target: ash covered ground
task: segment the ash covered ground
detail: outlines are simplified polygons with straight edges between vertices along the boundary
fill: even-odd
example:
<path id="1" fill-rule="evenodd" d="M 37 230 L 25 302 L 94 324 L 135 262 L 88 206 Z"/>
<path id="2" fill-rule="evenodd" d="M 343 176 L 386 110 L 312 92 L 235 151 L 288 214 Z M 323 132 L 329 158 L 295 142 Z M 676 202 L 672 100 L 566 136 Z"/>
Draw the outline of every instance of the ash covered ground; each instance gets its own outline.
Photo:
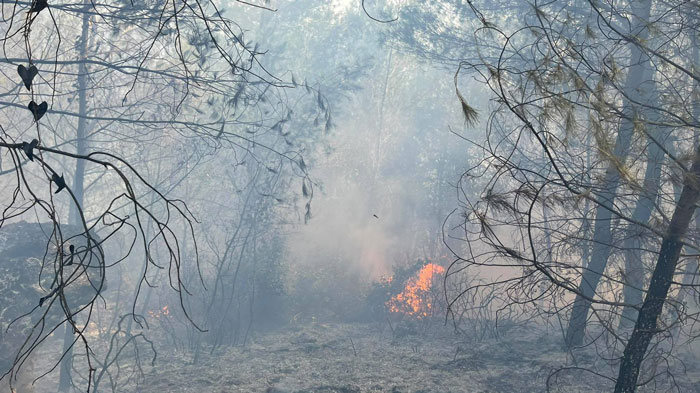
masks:
<path id="1" fill-rule="evenodd" d="M 312 323 L 295 325 L 277 331 L 256 334 L 243 346 L 230 348 L 214 354 L 202 354 L 195 365 L 190 354 L 167 352 L 168 344 L 156 339 L 156 346 L 160 348 L 156 364 L 145 368 L 145 380 L 119 389 L 124 392 L 153 393 L 175 392 L 190 393 L 366 393 L 385 393 L 558 392 L 593 392 L 612 391 L 613 383 L 591 372 L 604 372 L 611 364 L 601 361 L 592 347 L 580 350 L 573 355 L 562 350 L 557 334 L 534 325 L 516 326 L 503 332 L 497 337 L 490 336 L 478 340 L 454 334 L 453 330 L 436 321 L 428 323 L 415 323 L 385 323 Z M 697 357 L 687 352 L 681 354 L 685 368 L 676 374 L 677 391 L 686 392 L 700 391 L 700 369 Z M 51 373 L 35 384 L 37 393 L 53 393 L 57 382 L 57 373 Z M 639 388 L 639 392 L 658 391 L 650 385 Z"/>
<path id="2" fill-rule="evenodd" d="M 566 356 L 546 332 L 518 328 L 497 339 L 492 338 L 476 343 L 461 339 L 445 329 L 440 333 L 419 332 L 420 327 L 395 325 L 393 334 L 388 324 L 331 324 L 317 323 L 287 328 L 281 331 L 258 335 L 245 347 L 230 349 L 223 354 L 203 357 L 199 364 L 191 364 L 190 360 L 176 355 L 165 355 L 152 370 L 140 392 L 210 392 L 223 393 L 246 392 L 285 393 L 350 393 L 371 392 L 412 393 L 484 392 L 545 392 L 548 375 L 566 361 Z M 578 375 L 561 373 L 556 386 L 566 385 L 566 392 L 592 392 L 600 388 L 585 382 L 597 383 Z"/>

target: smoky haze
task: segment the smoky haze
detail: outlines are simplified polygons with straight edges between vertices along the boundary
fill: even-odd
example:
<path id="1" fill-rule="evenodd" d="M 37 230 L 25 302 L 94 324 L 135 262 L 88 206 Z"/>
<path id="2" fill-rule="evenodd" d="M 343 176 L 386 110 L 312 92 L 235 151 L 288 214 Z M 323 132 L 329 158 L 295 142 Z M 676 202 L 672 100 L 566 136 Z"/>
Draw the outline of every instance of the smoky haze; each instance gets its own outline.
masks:
<path id="1" fill-rule="evenodd" d="M 698 273 L 700 141 L 700 9 L 695 2 L 659 0 L 582 2 L 412 0 L 100 1 L 36 0 L 3 4 L 0 119 L 0 393 L 91 392 L 437 393 L 456 392 L 693 392 L 698 390 Z"/>

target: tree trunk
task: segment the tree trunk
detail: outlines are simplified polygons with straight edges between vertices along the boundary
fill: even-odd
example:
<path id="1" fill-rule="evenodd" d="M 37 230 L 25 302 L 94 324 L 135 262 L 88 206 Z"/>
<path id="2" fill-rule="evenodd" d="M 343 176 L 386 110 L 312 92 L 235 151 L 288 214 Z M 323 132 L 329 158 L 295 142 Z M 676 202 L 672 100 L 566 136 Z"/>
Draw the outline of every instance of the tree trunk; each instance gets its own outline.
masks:
<path id="1" fill-rule="evenodd" d="M 630 229 L 623 244 L 625 273 L 623 293 L 625 305 L 623 309 L 619 325 L 620 329 L 628 329 L 632 327 L 637 317 L 637 311 L 643 300 L 644 275 L 644 267 L 642 261 L 642 234 L 644 229 L 634 224 L 630 224 Z M 633 222 L 648 223 L 654 208 L 654 204 L 659 192 L 661 180 L 661 169 L 664 154 L 660 146 L 650 139 L 644 181 L 644 191 L 640 194 L 640 198 L 635 207 L 632 217 Z"/>
<path id="2" fill-rule="evenodd" d="M 87 67 L 84 61 L 87 57 L 88 38 L 90 14 L 86 12 L 83 15 L 81 36 L 78 45 L 79 56 L 82 61 L 79 66 L 79 70 L 77 80 L 78 90 L 79 112 L 80 116 L 78 122 L 76 141 L 76 154 L 83 155 L 87 153 L 86 129 L 87 101 Z M 72 348 L 75 338 L 72 327 L 67 321 L 64 325 L 64 335 L 63 350 L 66 354 L 63 359 L 60 366 L 60 370 L 58 392 L 68 392 L 71 385 L 71 372 L 73 356 L 72 353 Z M 83 206 L 84 192 L 84 186 L 85 164 L 85 160 L 77 160 L 72 189 L 74 195 L 79 206 L 71 204 L 69 210 L 69 222 L 73 225 L 78 225 L 82 226 L 79 210 Z M 84 6 L 87 12 L 90 6 L 90 2 L 85 1 Z"/>
<path id="3" fill-rule="evenodd" d="M 665 233 L 655 268 L 645 300 L 641 308 L 632 334 L 625 348 L 615 388 L 615 393 L 630 393 L 635 391 L 639 370 L 650 341 L 657 332 L 657 320 L 661 313 L 672 281 L 683 244 L 682 239 L 688 228 L 700 196 L 700 147 L 695 153 L 690 173 L 686 174 L 683 189 L 668 228 Z"/>
<path id="4" fill-rule="evenodd" d="M 578 287 L 579 292 L 574 302 L 565 339 L 565 345 L 569 348 L 582 345 L 585 332 L 586 322 L 591 303 L 589 299 L 594 298 L 597 286 L 605 270 L 611 251 L 610 243 L 612 236 L 612 225 L 614 203 L 621 178 L 614 162 L 608 164 L 603 182 L 604 191 L 599 194 L 600 205 L 596 209 L 590 264 L 583 271 L 582 279 Z M 640 92 L 640 87 L 646 81 L 651 79 L 653 72 L 648 56 L 636 45 L 631 45 L 630 52 L 630 60 L 624 89 L 628 97 L 639 99 L 644 96 Z M 623 164 L 627 156 L 634 132 L 634 120 L 636 116 L 635 103 L 629 99 L 625 99 L 623 103 L 623 114 L 612 155 Z M 631 6 L 633 10 L 634 26 L 632 32 L 642 41 L 648 38 L 646 23 L 650 16 L 651 0 L 645 0 Z"/>

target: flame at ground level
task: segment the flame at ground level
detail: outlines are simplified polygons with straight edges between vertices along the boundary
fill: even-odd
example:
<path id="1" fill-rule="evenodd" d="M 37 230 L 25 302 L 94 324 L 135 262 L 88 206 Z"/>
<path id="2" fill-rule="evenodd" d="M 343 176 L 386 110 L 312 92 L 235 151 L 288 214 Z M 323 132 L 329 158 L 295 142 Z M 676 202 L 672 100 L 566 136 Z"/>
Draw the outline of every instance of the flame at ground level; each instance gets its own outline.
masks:
<path id="1" fill-rule="evenodd" d="M 167 305 L 162 308 L 163 309 L 157 310 L 152 310 L 148 311 L 148 313 L 151 317 L 155 318 L 159 318 L 163 316 L 167 316 L 166 317 L 170 314 L 168 306 Z"/>
<path id="2" fill-rule="evenodd" d="M 431 315 L 431 311 L 433 306 L 433 300 L 434 294 L 430 292 L 436 275 L 444 274 L 445 270 L 441 265 L 430 263 L 421 268 L 416 277 L 414 277 L 408 280 L 402 292 L 392 297 L 387 303 L 388 308 L 392 312 L 424 317 Z"/>

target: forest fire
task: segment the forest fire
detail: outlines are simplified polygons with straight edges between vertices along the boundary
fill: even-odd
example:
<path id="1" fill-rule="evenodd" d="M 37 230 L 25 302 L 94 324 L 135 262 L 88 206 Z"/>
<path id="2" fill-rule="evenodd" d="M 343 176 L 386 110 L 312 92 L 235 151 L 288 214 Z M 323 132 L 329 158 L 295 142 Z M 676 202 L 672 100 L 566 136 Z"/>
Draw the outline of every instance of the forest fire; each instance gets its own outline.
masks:
<path id="1" fill-rule="evenodd" d="M 391 313 L 401 313 L 418 317 L 425 317 L 430 316 L 433 306 L 434 293 L 432 293 L 431 289 L 436 278 L 446 271 L 441 265 L 430 263 L 421 268 L 417 275 L 407 280 L 406 284 L 402 292 L 395 295 L 386 303 Z"/>
<path id="2" fill-rule="evenodd" d="M 166 317 L 170 314 L 168 306 L 167 305 L 162 308 L 163 309 L 158 310 L 154 310 L 148 311 L 149 315 L 154 318 L 160 318 L 161 316 Z"/>

